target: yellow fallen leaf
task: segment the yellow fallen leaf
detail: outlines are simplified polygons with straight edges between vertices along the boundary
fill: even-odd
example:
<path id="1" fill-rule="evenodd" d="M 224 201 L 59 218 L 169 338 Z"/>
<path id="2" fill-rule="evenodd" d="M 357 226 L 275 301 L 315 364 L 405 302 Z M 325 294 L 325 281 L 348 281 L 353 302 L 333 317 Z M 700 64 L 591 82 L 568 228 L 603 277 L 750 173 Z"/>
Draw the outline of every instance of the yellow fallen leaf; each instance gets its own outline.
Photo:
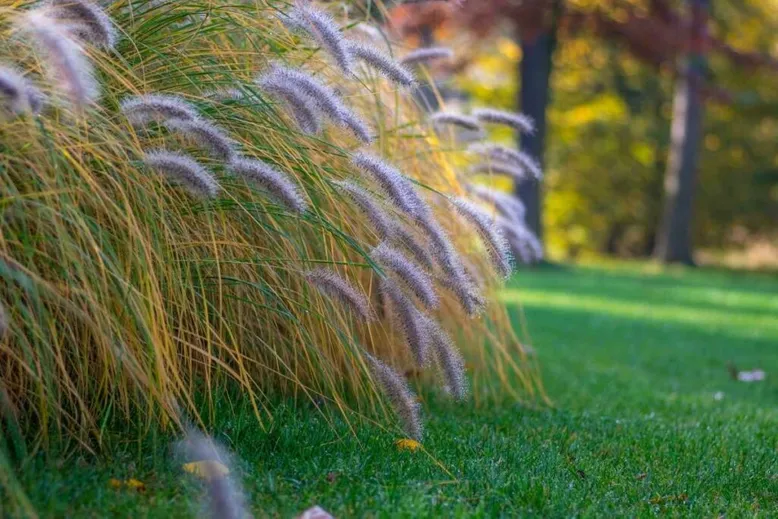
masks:
<path id="1" fill-rule="evenodd" d="M 229 474 L 229 469 L 221 463 L 211 460 L 200 461 L 187 463 L 182 466 L 184 470 L 203 479 L 208 480 L 225 476 Z"/>
<path id="2" fill-rule="evenodd" d="M 412 439 L 400 439 L 395 442 L 396 447 L 400 450 L 406 450 L 415 451 L 422 447 L 420 443 Z"/>
<path id="3" fill-rule="evenodd" d="M 137 479 L 131 479 L 133 478 L 129 479 L 125 482 L 125 483 L 127 487 L 138 491 L 145 491 L 145 484 Z"/>
<path id="4" fill-rule="evenodd" d="M 136 479 L 121 480 L 113 478 L 109 480 L 110 487 L 116 489 L 127 488 L 135 490 L 139 492 L 144 492 L 146 488 L 144 483 Z"/>

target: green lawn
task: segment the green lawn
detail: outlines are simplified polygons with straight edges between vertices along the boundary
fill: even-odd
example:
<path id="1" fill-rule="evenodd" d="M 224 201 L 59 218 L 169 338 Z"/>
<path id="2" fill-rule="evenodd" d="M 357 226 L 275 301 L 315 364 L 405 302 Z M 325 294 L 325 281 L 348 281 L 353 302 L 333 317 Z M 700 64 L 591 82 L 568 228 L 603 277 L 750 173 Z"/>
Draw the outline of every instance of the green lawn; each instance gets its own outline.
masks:
<path id="1" fill-rule="evenodd" d="M 555 409 L 528 410 L 512 404 L 490 409 L 434 401 L 428 411 L 426 449 L 439 463 L 423 453 L 397 452 L 392 437 L 374 428 L 361 429 L 356 441 L 345 427 L 330 428 L 321 417 L 303 409 L 284 411 L 273 430 L 262 433 L 248 417 L 225 419 L 224 428 L 238 456 L 255 514 L 289 517 L 316 503 L 339 516 L 568 516 L 672 514 L 696 517 L 778 515 L 778 276 L 675 270 L 656 273 L 646 265 L 608 267 L 557 267 L 520 273 L 503 295 L 517 316 L 522 303 Z M 125 456 L 97 466 L 69 459 L 59 470 L 49 470 L 43 461 L 33 462 L 23 481 L 43 516 L 152 516 L 169 518 L 190 515 L 197 484 L 171 465 L 163 447 L 140 459 L 130 445 Z M 768 372 L 766 381 L 750 384 L 731 380 L 725 367 L 729 360 L 742 369 L 760 368 Z M 148 486 L 144 493 L 109 488 L 108 478 L 141 478 Z"/>

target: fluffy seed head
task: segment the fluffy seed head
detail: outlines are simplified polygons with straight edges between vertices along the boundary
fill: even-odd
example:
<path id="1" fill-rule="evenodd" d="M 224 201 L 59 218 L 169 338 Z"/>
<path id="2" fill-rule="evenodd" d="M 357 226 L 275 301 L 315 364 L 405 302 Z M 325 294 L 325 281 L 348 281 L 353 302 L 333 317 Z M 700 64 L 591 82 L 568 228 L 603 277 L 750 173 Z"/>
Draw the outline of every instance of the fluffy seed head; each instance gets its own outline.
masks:
<path id="1" fill-rule="evenodd" d="M 162 122 L 170 119 L 187 120 L 195 120 L 199 118 L 197 110 L 188 102 L 178 96 L 166 94 L 146 94 L 148 95 L 135 96 L 124 99 L 120 105 L 121 111 L 134 126 L 141 126 L 153 121 Z"/>
<path id="2" fill-rule="evenodd" d="M 67 28 L 48 16 L 44 9 L 35 9 L 25 14 L 20 20 L 21 28 L 44 55 L 47 66 L 47 72 L 53 84 L 67 96 L 74 105 L 82 107 L 94 102 L 99 97 L 99 86 L 94 77 L 93 68 L 78 43 L 70 37 Z"/>
<path id="3" fill-rule="evenodd" d="M 386 243 L 380 243 L 371 253 L 371 258 L 383 267 L 395 273 L 411 290 L 427 308 L 433 309 L 438 307 L 439 301 L 433 283 L 427 274 L 403 254 Z"/>
<path id="4" fill-rule="evenodd" d="M 451 59 L 455 55 L 451 49 L 444 47 L 427 47 L 417 49 L 405 55 L 400 61 L 403 65 L 409 65 L 418 64 L 440 59 Z"/>
<path id="5" fill-rule="evenodd" d="M 112 49 L 118 39 L 118 34 L 111 19 L 99 6 L 87 0 L 47 0 L 47 4 L 50 8 L 53 16 L 68 24 L 71 32 L 83 40 L 98 47 Z"/>
<path id="6" fill-rule="evenodd" d="M 489 108 L 481 108 L 473 111 L 473 115 L 480 121 L 484 123 L 501 125 L 509 127 L 521 132 L 529 134 L 534 133 L 535 129 L 534 123 L 532 119 L 524 114 L 508 112 Z"/>
<path id="7" fill-rule="evenodd" d="M 278 77 L 270 75 L 263 75 L 256 80 L 259 87 L 270 95 L 279 99 L 284 102 L 289 108 L 298 125 L 303 132 L 310 134 L 318 134 L 321 127 L 321 123 L 316 104 L 303 92 L 297 88 L 295 84 L 282 82 Z"/>
<path id="8" fill-rule="evenodd" d="M 471 175 L 484 174 L 505 175 L 510 177 L 516 181 L 522 181 L 526 179 L 528 175 L 522 167 L 500 162 L 492 162 L 488 163 L 484 163 L 473 166 L 469 172 Z"/>
<path id="9" fill-rule="evenodd" d="M 468 392 L 468 387 L 464 364 L 464 360 L 448 334 L 441 328 L 439 324 L 429 317 L 425 317 L 425 323 L 430 339 L 430 345 L 437 364 L 445 380 L 447 389 L 456 400 L 464 400 Z"/>
<path id="10" fill-rule="evenodd" d="M 414 234 L 400 222 L 396 222 L 393 227 L 393 238 L 396 243 L 403 246 L 413 256 L 416 261 L 430 271 L 434 269 L 434 261 L 431 254 L 419 242 Z"/>
<path id="11" fill-rule="evenodd" d="M 362 43 L 351 42 L 347 45 L 349 50 L 354 57 L 359 59 L 378 71 L 385 77 L 391 81 L 403 87 L 411 87 L 415 82 L 415 78 L 412 72 L 389 56 L 370 45 Z"/>
<path id="12" fill-rule="evenodd" d="M 357 152 L 352 155 L 351 159 L 353 164 L 364 174 L 374 179 L 386 194 L 391 202 L 401 210 L 411 215 L 417 215 L 422 202 L 408 180 L 394 167 L 378 157 L 365 152 Z"/>
<path id="13" fill-rule="evenodd" d="M 191 139 L 210 153 L 214 158 L 229 161 L 235 156 L 235 143 L 219 128 L 215 125 L 207 121 L 200 119 L 171 119 L 165 122 L 165 126 L 171 131 L 181 134 Z"/>
<path id="14" fill-rule="evenodd" d="M 404 378 L 393 369 L 369 354 L 363 353 L 371 373 L 402 423 L 405 432 L 410 438 L 420 441 L 423 435 L 423 429 L 420 414 L 420 407 L 416 399 L 416 395 L 410 390 Z"/>
<path id="15" fill-rule="evenodd" d="M 307 96 L 318 109 L 328 117 L 351 132 L 364 143 L 370 143 L 374 139 L 371 130 L 356 114 L 343 104 L 340 98 L 332 89 L 306 73 L 275 63 L 268 74 L 264 76 L 278 82 L 291 84 L 302 93 Z"/>
<path id="16" fill-rule="evenodd" d="M 274 167 L 262 161 L 253 159 L 236 158 L 229 165 L 229 170 L 235 175 L 243 178 L 250 183 L 254 184 L 268 192 L 271 196 L 290 210 L 302 214 L 307 208 L 307 203 L 293 182 L 285 174 Z"/>
<path id="17" fill-rule="evenodd" d="M 380 238 L 385 239 L 391 237 L 394 233 L 394 225 L 385 212 L 375 200 L 369 192 L 351 182 L 340 181 L 335 183 L 339 188 L 351 198 L 354 203 L 370 221 L 374 229 Z"/>
<path id="18" fill-rule="evenodd" d="M 437 112 L 430 117 L 431 122 L 437 127 L 445 125 L 453 125 L 470 131 L 481 132 L 482 128 L 478 120 L 473 117 L 461 114 L 450 112 Z"/>
<path id="19" fill-rule="evenodd" d="M 247 519 L 251 517 L 245 505 L 245 497 L 238 481 L 234 478 L 235 468 L 230 456 L 227 451 L 213 439 L 205 436 L 193 428 L 188 428 L 186 438 L 178 444 L 178 452 L 189 462 L 195 462 L 208 461 L 217 462 L 227 467 L 228 474 L 215 473 L 215 470 L 202 479 L 206 488 L 206 497 L 205 502 L 209 517 L 213 519 Z"/>
<path id="20" fill-rule="evenodd" d="M 543 260 L 543 248 L 541 242 L 533 232 L 527 228 L 523 222 L 511 221 L 504 218 L 498 218 L 497 222 L 506 238 L 512 249 L 524 264 L 532 264 Z"/>
<path id="21" fill-rule="evenodd" d="M 524 204 L 516 197 L 506 193 L 485 187 L 484 185 L 468 185 L 468 190 L 480 199 L 493 204 L 499 213 L 506 219 L 510 221 L 520 222 L 524 222 L 526 210 Z"/>
<path id="22" fill-rule="evenodd" d="M 3 98 L 2 105 L 7 111 L 13 114 L 20 114 L 26 112 L 37 113 L 41 110 L 44 97 L 42 93 L 26 78 L 20 72 L 14 68 L 9 66 L 0 65 L 0 98 Z"/>
<path id="23" fill-rule="evenodd" d="M 337 25 L 330 15 L 306 2 L 296 0 L 292 18 L 292 25 L 303 29 L 315 39 L 333 58 L 343 73 L 351 74 L 352 57 L 346 41 Z"/>
<path id="24" fill-rule="evenodd" d="M 305 278 L 321 293 L 339 302 L 348 308 L 356 315 L 366 322 L 372 321 L 374 317 L 367 299 L 364 294 L 355 287 L 348 281 L 337 274 L 336 272 L 322 268 L 306 272 Z"/>
<path id="25" fill-rule="evenodd" d="M 490 160 L 497 161 L 513 165 L 528 171 L 537 179 L 542 178 L 542 169 L 538 163 L 530 156 L 526 153 L 519 150 L 512 149 L 501 145 L 489 143 L 485 144 L 479 143 L 475 143 L 468 148 L 468 150 Z"/>
<path id="26" fill-rule="evenodd" d="M 171 182 L 182 186 L 195 196 L 205 198 L 213 198 L 218 194 L 220 187 L 213 175 L 204 167 L 188 155 L 181 153 L 162 150 L 156 150 L 145 153 L 143 160 L 146 166 L 164 176 Z"/>
<path id="27" fill-rule="evenodd" d="M 470 316 L 478 315 L 484 308 L 484 299 L 466 275 L 462 261 L 457 251 L 451 242 L 447 234 L 432 215 L 427 216 L 416 221 L 429 239 L 431 244 L 430 252 L 446 276 L 440 279 L 441 283 L 454 294 L 462 307 Z"/>
<path id="28" fill-rule="evenodd" d="M 510 250 L 504 237 L 490 216 L 473 204 L 466 200 L 460 198 L 453 201 L 458 213 L 467 221 L 473 225 L 486 246 L 492 261 L 502 275 L 505 277 L 509 276 L 512 270 Z"/>
<path id="29" fill-rule="evenodd" d="M 410 299 L 405 295 L 399 285 L 393 279 L 385 278 L 381 280 L 380 289 L 391 303 L 397 323 L 402 329 L 408 346 L 417 364 L 422 367 L 427 361 L 428 340 L 423 319 L 423 315 Z"/>

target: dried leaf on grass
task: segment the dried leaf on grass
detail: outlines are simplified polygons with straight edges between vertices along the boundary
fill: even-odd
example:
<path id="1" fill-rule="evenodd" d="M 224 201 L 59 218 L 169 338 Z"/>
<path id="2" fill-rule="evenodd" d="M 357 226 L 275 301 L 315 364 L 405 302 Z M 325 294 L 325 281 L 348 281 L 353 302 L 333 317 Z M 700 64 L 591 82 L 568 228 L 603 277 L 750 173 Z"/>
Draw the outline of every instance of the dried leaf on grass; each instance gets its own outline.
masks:
<path id="1" fill-rule="evenodd" d="M 216 461 L 209 460 L 200 461 L 187 463 L 182 466 L 183 470 L 204 480 L 209 481 L 216 478 L 220 478 L 230 474 L 230 472 L 227 466 Z"/>
<path id="2" fill-rule="evenodd" d="M 114 489 L 119 489 L 126 488 L 140 492 L 144 492 L 146 489 L 145 483 L 136 479 L 131 478 L 126 480 L 122 480 L 111 478 L 109 481 L 109 486 Z"/>
<path id="3" fill-rule="evenodd" d="M 415 451 L 421 448 L 421 444 L 413 439 L 401 439 L 394 442 L 398 450 L 402 451 L 404 450 Z"/>

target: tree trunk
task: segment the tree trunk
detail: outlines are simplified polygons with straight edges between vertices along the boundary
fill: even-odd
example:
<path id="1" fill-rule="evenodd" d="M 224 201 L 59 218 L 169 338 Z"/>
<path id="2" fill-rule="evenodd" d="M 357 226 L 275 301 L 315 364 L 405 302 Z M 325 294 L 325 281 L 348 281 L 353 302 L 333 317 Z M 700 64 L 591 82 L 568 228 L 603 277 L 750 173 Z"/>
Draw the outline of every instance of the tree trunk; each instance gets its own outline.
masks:
<path id="1" fill-rule="evenodd" d="M 663 215 L 657 238 L 655 257 L 666 263 L 677 262 L 694 265 L 691 238 L 694 194 L 696 182 L 700 141 L 702 136 L 703 104 L 701 93 L 705 71 L 705 49 L 707 37 L 707 16 L 711 0 L 687 0 L 691 8 L 692 16 L 690 45 L 681 74 L 676 81 L 671 138 L 671 146 L 664 184 L 665 196 Z"/>
<path id="2" fill-rule="evenodd" d="M 520 65 L 520 85 L 519 102 L 522 112 L 534 119 L 536 130 L 534 134 L 520 136 L 520 148 L 543 165 L 544 163 L 544 148 L 546 129 L 546 112 L 549 99 L 549 93 L 551 66 L 551 58 L 554 45 L 554 36 L 550 34 L 543 34 L 530 41 L 521 41 L 523 56 Z M 530 179 L 519 183 L 516 188 L 516 193 L 526 206 L 526 224 L 542 242 L 543 238 L 542 211 L 542 196 L 540 182 Z"/>

